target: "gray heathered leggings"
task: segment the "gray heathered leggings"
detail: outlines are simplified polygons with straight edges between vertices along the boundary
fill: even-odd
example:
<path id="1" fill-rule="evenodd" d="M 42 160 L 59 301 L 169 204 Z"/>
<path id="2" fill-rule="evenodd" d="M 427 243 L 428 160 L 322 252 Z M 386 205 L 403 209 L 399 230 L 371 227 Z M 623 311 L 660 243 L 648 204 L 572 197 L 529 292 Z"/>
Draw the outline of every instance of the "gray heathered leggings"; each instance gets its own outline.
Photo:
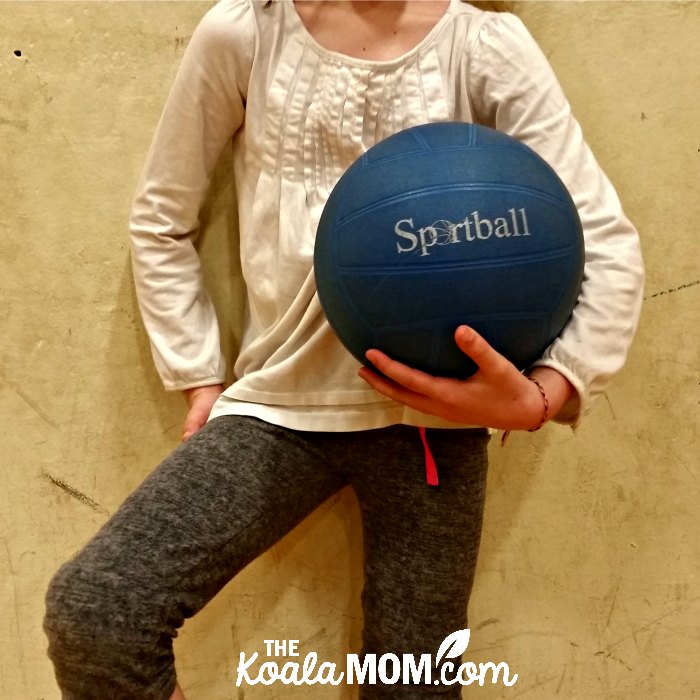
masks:
<path id="1" fill-rule="evenodd" d="M 434 657 L 441 641 L 450 633 L 466 626 L 466 611 L 479 546 L 487 467 L 485 430 L 427 430 L 428 438 L 439 469 L 440 486 L 427 486 L 419 430 L 403 426 L 354 433 L 315 433 L 287 430 L 252 418 L 225 416 L 214 419 L 162 462 L 124 502 L 84 548 L 56 572 L 47 591 L 44 627 L 49 640 L 49 653 L 64 700 L 167 700 L 175 688 L 172 640 L 183 621 L 200 611 L 235 574 L 274 544 L 331 495 L 350 483 L 357 495 L 362 514 L 365 569 L 363 653 L 429 653 Z M 358 686 L 361 698 L 459 698 L 460 686 L 364 685 Z"/>

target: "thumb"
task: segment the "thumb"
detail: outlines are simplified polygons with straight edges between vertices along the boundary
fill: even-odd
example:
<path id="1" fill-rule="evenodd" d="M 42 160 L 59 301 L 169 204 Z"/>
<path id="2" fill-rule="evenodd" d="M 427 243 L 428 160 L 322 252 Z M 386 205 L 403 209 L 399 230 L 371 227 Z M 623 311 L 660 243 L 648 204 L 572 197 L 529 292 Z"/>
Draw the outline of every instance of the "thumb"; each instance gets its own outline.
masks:
<path id="1" fill-rule="evenodd" d="M 455 340 L 460 350 L 466 354 L 478 366 L 480 371 L 489 372 L 504 370 L 508 361 L 501 355 L 478 333 L 473 328 L 463 325 L 458 327 L 455 333 Z"/>

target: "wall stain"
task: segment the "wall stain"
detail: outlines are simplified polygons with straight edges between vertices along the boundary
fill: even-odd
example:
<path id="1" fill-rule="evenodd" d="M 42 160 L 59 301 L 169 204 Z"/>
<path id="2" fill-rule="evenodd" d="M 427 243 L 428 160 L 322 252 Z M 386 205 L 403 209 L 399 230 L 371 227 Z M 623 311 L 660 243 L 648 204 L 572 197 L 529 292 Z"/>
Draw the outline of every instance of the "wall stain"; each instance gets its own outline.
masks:
<path id="1" fill-rule="evenodd" d="M 610 656 L 610 650 L 628 640 L 633 638 L 642 631 L 649 631 L 658 626 L 667 625 L 666 619 L 673 616 L 691 606 L 695 605 L 700 599 L 700 594 L 688 600 L 681 605 L 653 618 L 644 624 L 636 627 L 629 633 L 598 651 L 593 654 L 596 656 L 604 655 L 606 658 Z"/>
<path id="2" fill-rule="evenodd" d="M 476 629 L 478 631 L 489 625 L 496 624 L 500 622 L 500 618 L 489 618 L 483 621 L 484 622 L 479 623 Z"/>
<path id="3" fill-rule="evenodd" d="M 680 285 L 680 286 L 661 291 L 648 296 L 644 296 L 644 300 L 650 299 L 669 294 L 677 292 L 681 290 L 695 286 L 700 284 L 700 279 L 695 281 Z"/>
<path id="4" fill-rule="evenodd" d="M 607 404 L 614 421 L 616 421 L 616 416 L 611 402 L 606 392 L 603 392 L 603 397 L 605 400 Z"/>
<path id="5" fill-rule="evenodd" d="M 35 401 L 17 384 L 11 381 L 0 371 L 0 381 L 4 382 L 15 393 L 47 424 L 54 428 L 58 428 L 57 424 L 47 416 Z"/>
<path id="6" fill-rule="evenodd" d="M 19 131 L 26 132 L 28 131 L 28 122 L 25 118 L 24 120 L 18 119 L 11 119 L 0 117 L 0 125 L 4 125 L 18 129 Z"/>
<path id="7" fill-rule="evenodd" d="M 93 500 L 75 488 L 71 486 L 62 480 L 53 476 L 42 470 L 42 475 L 54 485 L 58 487 L 67 493 L 72 497 L 91 508 L 94 511 L 109 515 L 108 511 Z"/>

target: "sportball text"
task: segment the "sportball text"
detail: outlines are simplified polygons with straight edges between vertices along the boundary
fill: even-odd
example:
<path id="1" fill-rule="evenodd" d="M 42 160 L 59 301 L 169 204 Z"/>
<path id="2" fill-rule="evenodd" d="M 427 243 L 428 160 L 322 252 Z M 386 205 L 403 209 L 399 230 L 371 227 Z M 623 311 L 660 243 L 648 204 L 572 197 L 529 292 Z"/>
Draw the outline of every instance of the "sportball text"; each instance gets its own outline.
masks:
<path id="1" fill-rule="evenodd" d="M 478 211 L 471 212 L 463 221 L 456 223 L 445 220 L 439 220 L 430 225 L 415 229 L 413 218 L 400 219 L 395 225 L 393 232 L 403 240 L 396 242 L 398 253 L 408 253 L 420 250 L 420 256 L 428 256 L 432 247 L 489 239 L 490 237 L 501 238 L 531 236 L 525 208 L 510 208 L 505 216 L 492 219 L 481 216 Z"/>

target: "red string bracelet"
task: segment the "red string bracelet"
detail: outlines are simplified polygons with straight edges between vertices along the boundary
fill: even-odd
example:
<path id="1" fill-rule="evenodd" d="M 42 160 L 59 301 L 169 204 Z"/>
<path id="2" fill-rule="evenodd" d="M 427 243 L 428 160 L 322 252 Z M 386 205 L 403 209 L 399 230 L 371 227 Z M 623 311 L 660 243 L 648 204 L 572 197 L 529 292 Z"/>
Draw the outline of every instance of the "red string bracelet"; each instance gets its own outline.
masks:
<path id="1" fill-rule="evenodd" d="M 544 389 L 539 381 L 535 377 L 528 376 L 527 378 L 536 385 L 543 399 L 543 415 L 539 424 L 534 428 L 528 429 L 528 432 L 535 432 L 541 429 L 546 423 L 549 417 L 549 406 L 547 397 Z M 511 431 L 509 430 L 505 430 L 501 439 L 501 446 L 504 446 Z"/>

